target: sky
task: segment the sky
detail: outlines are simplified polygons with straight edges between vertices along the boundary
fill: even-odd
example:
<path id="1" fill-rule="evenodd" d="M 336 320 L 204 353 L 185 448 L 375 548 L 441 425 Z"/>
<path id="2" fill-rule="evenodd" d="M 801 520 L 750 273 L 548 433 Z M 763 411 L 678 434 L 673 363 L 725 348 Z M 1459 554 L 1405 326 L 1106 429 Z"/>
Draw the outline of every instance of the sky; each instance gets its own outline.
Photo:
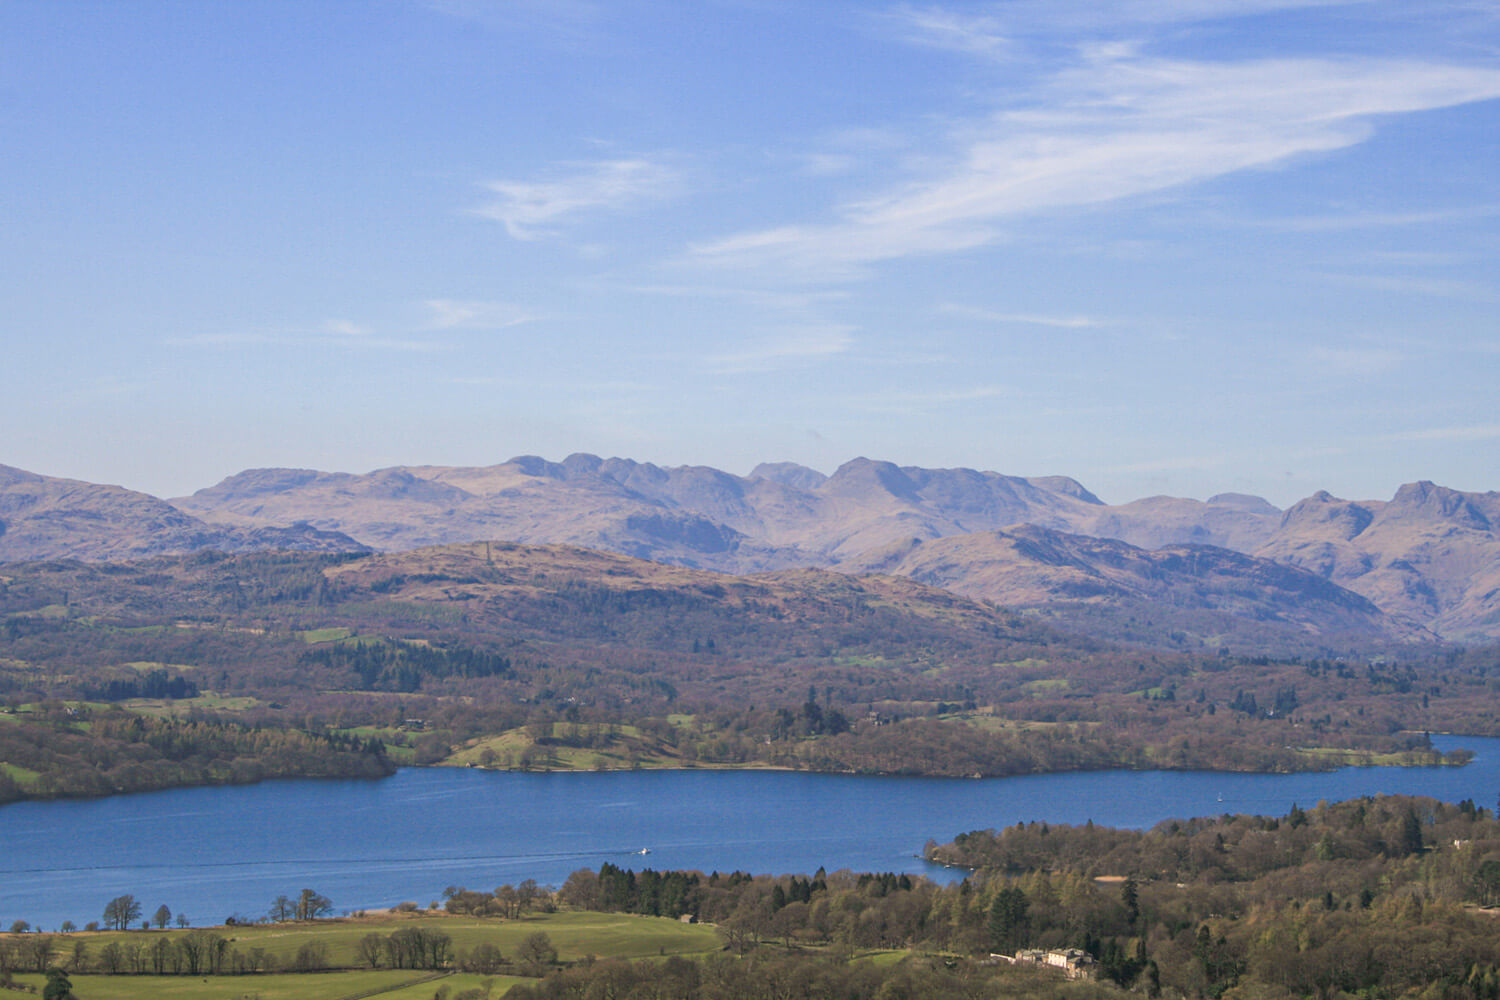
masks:
<path id="1" fill-rule="evenodd" d="M 0 0 L 0 464 L 177 497 L 246 468 L 276 466 L 362 472 L 394 465 L 489 465 L 526 453 L 558 460 L 575 451 L 747 473 L 760 461 L 794 461 L 827 472 L 857 455 L 912 465 L 1075 477 L 1108 502 L 1245 491 L 1285 506 L 1322 488 L 1349 499 L 1387 499 L 1401 483 L 1426 479 L 1466 491 L 1500 489 L 1500 6 L 1498 0 L 1029 0 L 952 4 L 767 0 L 246 0 Z"/>

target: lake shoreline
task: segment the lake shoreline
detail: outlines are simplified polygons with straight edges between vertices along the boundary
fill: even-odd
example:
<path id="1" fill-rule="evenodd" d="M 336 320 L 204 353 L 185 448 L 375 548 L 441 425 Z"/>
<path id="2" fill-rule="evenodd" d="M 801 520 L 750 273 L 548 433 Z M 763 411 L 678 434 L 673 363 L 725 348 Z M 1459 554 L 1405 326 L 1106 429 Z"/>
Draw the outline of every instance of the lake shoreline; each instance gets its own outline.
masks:
<path id="1" fill-rule="evenodd" d="M 855 777 L 931 779 L 968 781 L 1071 774 L 1105 773 L 1109 771 L 1280 775 L 1328 773 L 1347 767 L 1391 768 L 1462 767 L 1470 762 L 1466 759 L 1453 759 L 1465 752 L 1460 749 L 1431 756 L 1421 751 L 1386 753 L 1318 748 L 1301 748 L 1309 756 L 1310 766 L 1296 769 L 1215 768 L 1179 765 L 1058 768 L 990 774 L 955 775 L 914 771 L 881 771 L 825 770 L 764 763 L 684 765 L 680 764 L 644 765 L 629 768 L 503 767 L 471 763 L 400 764 L 383 774 L 313 775 L 276 775 L 248 781 L 215 780 L 166 784 L 154 787 L 109 791 L 93 794 L 22 795 L 0 804 L 0 808 L 25 802 L 93 801 L 180 789 L 224 788 L 242 787 L 281 782 L 340 780 L 380 782 L 404 770 L 462 770 L 509 774 L 623 774 L 655 772 L 709 773 L 732 772 L 810 774 Z M 1327 754 L 1327 766 L 1311 766 L 1311 761 L 1319 754 Z M 1465 738 L 1433 733 L 1448 738 Z"/>
<path id="2" fill-rule="evenodd" d="M 1490 802 L 1500 782 L 1500 738 L 1463 738 L 1476 755 L 1468 767 L 1348 767 L 1332 772 L 1277 774 L 1195 771 L 1082 771 L 975 780 L 757 770 L 663 770 L 525 773 L 463 768 L 403 768 L 387 779 L 278 779 L 255 785 L 182 788 L 94 799 L 20 802 L 0 810 L 0 840 L 9 848 L 0 861 L 0 909 L 43 926 L 93 920 L 109 899 L 128 892 L 204 921 L 262 914 L 273 898 L 311 887 L 332 899 L 337 911 L 385 908 L 407 899 L 423 906 L 442 885 L 489 887 L 529 879 L 560 885 L 572 871 L 608 862 L 622 867 L 772 873 L 848 870 L 921 874 L 946 884 L 966 873 L 923 862 L 919 854 L 927 840 L 947 841 L 959 833 L 1031 821 L 1144 829 L 1162 821 L 1228 813 L 1282 815 L 1293 805 L 1390 793 Z M 1440 750 L 1456 749 L 1460 740 L 1435 736 Z"/>

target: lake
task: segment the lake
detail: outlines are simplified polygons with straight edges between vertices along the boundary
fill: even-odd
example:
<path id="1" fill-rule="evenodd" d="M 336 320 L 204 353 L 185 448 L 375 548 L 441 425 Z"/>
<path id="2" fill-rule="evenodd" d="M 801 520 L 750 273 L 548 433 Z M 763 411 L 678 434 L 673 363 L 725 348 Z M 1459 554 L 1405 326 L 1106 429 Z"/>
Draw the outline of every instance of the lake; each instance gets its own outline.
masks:
<path id="1" fill-rule="evenodd" d="M 1328 773 L 1287 775 L 1110 771 L 988 779 L 903 778 L 746 771 L 656 771 L 534 774 L 458 769 L 406 769 L 385 780 L 279 781 L 250 786 L 182 789 L 93 800 L 14 803 L 0 808 L 0 927 L 20 918 L 42 928 L 99 920 L 106 902 L 123 893 L 135 894 L 148 915 L 163 903 L 201 925 L 263 915 L 276 896 L 311 888 L 329 897 L 340 911 L 388 906 L 407 899 L 425 906 L 451 884 L 486 890 L 528 878 L 558 886 L 572 870 L 612 862 L 622 867 L 808 874 L 818 868 L 921 873 L 944 881 L 963 875 L 919 860 L 925 840 L 1030 820 L 1143 828 L 1165 819 L 1234 812 L 1282 815 L 1293 805 L 1385 793 L 1421 794 L 1494 807 L 1500 788 L 1500 739 L 1434 737 L 1441 749 L 1471 748 L 1475 760 L 1463 768 L 1350 768 Z"/>

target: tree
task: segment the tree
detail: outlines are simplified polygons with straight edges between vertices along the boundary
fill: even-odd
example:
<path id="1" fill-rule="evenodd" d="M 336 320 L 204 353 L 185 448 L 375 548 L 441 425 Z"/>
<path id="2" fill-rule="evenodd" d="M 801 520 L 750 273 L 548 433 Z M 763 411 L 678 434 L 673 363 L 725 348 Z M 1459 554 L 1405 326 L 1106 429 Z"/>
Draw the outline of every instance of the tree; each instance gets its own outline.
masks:
<path id="1" fill-rule="evenodd" d="M 273 901 L 269 913 L 272 920 L 276 922 L 282 922 L 292 919 L 296 911 L 296 903 L 285 895 L 278 895 Z"/>
<path id="2" fill-rule="evenodd" d="M 372 969 L 379 967 L 382 956 L 385 952 L 385 938 L 377 932 L 371 932 L 363 937 L 356 946 L 356 953 L 358 958 Z"/>
<path id="3" fill-rule="evenodd" d="M 212 935 L 204 931 L 195 931 L 180 938 L 177 942 L 178 952 L 180 956 L 185 974 L 192 976 L 207 973 L 209 965 L 209 953 Z"/>
<path id="4" fill-rule="evenodd" d="M 43 1000 L 71 1000 L 74 996 L 71 987 L 71 983 L 66 974 L 61 969 L 50 969 L 47 973 L 47 980 L 42 992 Z"/>
<path id="5" fill-rule="evenodd" d="M 993 948 L 1001 954 L 1013 951 L 1024 943 L 1029 903 L 1025 892 L 1017 887 L 1005 887 L 995 895 L 989 910 L 989 929 Z"/>
<path id="6" fill-rule="evenodd" d="M 1139 900 L 1137 884 L 1133 878 L 1127 877 L 1122 885 L 1121 899 L 1126 911 L 1127 922 L 1133 929 L 1140 916 Z"/>
<path id="7" fill-rule="evenodd" d="M 140 904 L 133 895 L 127 894 L 112 899 L 106 906 L 103 913 L 103 919 L 106 925 L 117 930 L 127 930 L 141 915 L 142 909 Z"/>
<path id="8" fill-rule="evenodd" d="M 486 942 L 478 945 L 467 955 L 462 964 L 466 971 L 489 975 L 499 972 L 504 966 L 503 954 L 495 945 Z"/>
<path id="9" fill-rule="evenodd" d="M 295 919 L 300 920 L 313 920 L 326 915 L 332 911 L 333 907 L 330 900 L 311 889 L 304 888 L 301 892 L 295 906 Z"/>
<path id="10" fill-rule="evenodd" d="M 30 936 L 23 942 L 19 942 L 16 947 L 18 957 L 23 966 L 37 973 L 44 973 L 51 964 L 54 947 L 54 940 L 52 936 L 38 933 Z"/>
<path id="11" fill-rule="evenodd" d="M 1423 840 L 1421 824 L 1414 807 L 1408 807 L 1402 818 L 1396 856 L 1401 857 L 1420 853 L 1423 848 Z"/>
<path id="12" fill-rule="evenodd" d="M 547 967 L 555 963 L 558 957 L 557 950 L 546 933 L 539 931 L 529 935 L 518 944 L 516 953 L 517 961 L 533 975 L 542 975 Z"/>
<path id="13" fill-rule="evenodd" d="M 128 958 L 123 947 L 117 942 L 109 942 L 101 950 L 99 954 L 98 966 L 107 974 L 118 974 L 126 970 L 128 963 Z"/>
<path id="14" fill-rule="evenodd" d="M 599 876 L 589 869 L 579 869 L 570 874 L 557 894 L 559 899 L 564 904 L 587 910 L 598 908 L 600 899 Z"/>
<path id="15" fill-rule="evenodd" d="M 292 962 L 293 970 L 300 972 L 309 972 L 322 970 L 328 966 L 328 947 L 323 941 L 310 941 L 300 946 Z"/>
<path id="16" fill-rule="evenodd" d="M 419 968 L 438 969 L 447 964 L 451 955 L 452 944 L 450 936 L 440 931 L 418 927 L 408 927 L 395 931 L 384 940 L 388 964 L 393 968 Z"/>
<path id="17" fill-rule="evenodd" d="M 172 918 L 172 914 L 169 908 L 164 904 L 158 907 L 153 915 L 152 920 L 158 929 L 164 929 Z"/>
<path id="18" fill-rule="evenodd" d="M 148 954 L 151 968 L 154 974 L 161 975 L 166 974 L 169 967 L 180 963 L 183 956 L 181 950 L 175 947 L 171 939 L 163 936 L 159 936 L 151 943 Z"/>
<path id="19" fill-rule="evenodd" d="M 517 908 L 520 913 L 525 913 L 535 905 L 544 895 L 539 885 L 534 879 L 528 878 L 516 885 Z"/>

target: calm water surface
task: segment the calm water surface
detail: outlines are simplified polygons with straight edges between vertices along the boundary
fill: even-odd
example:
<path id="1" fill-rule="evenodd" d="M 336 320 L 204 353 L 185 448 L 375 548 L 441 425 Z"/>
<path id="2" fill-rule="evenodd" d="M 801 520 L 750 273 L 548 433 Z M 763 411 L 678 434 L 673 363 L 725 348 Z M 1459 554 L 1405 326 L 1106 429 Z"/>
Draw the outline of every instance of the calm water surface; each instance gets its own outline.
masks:
<path id="1" fill-rule="evenodd" d="M 124 892 L 137 896 L 148 914 L 162 903 L 202 924 L 263 915 L 275 896 L 312 888 L 331 898 L 340 911 L 434 900 L 450 883 L 485 890 L 527 878 L 558 886 L 571 871 L 609 861 L 624 867 L 785 873 L 843 869 L 921 873 L 943 880 L 962 874 L 926 864 L 917 857 L 926 840 L 1029 820 L 1145 828 L 1163 819 L 1236 812 L 1283 815 L 1292 805 L 1384 793 L 1422 794 L 1493 807 L 1500 789 L 1500 739 L 1434 738 L 1442 748 L 1468 747 L 1477 757 L 1464 768 L 1350 768 L 1326 774 L 1273 775 L 1112 771 L 980 780 L 710 771 L 530 774 L 450 769 L 410 769 L 380 781 L 281 781 L 243 787 L 184 789 L 95 800 L 13 804 L 0 807 L 0 927 L 20 918 L 45 928 L 100 919 L 105 903 Z"/>

